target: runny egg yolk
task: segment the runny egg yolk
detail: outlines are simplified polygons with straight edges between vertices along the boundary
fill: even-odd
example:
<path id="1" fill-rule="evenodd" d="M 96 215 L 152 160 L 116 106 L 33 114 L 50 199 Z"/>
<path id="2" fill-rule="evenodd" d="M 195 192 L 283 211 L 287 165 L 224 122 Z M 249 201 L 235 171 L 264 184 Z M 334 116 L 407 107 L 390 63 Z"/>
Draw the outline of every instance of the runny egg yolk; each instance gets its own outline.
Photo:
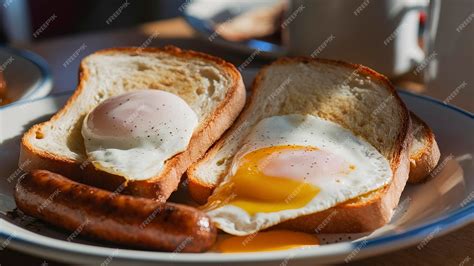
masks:
<path id="1" fill-rule="evenodd" d="M 354 167 L 341 158 L 329 152 L 314 147 L 294 145 L 283 145 L 257 149 L 246 154 L 241 158 L 237 169 L 228 182 L 224 183 L 210 198 L 208 204 L 203 208 L 211 209 L 228 204 L 236 206 L 244 210 L 251 215 L 261 212 L 268 213 L 291 209 L 297 209 L 305 206 L 321 191 L 315 184 L 326 178 L 338 178 Z"/>
<path id="2" fill-rule="evenodd" d="M 216 244 L 217 251 L 225 253 L 246 252 L 256 252 L 269 251 L 284 250 L 296 248 L 301 248 L 310 246 L 319 245 L 319 239 L 314 235 L 300 232 L 296 232 L 285 230 L 275 230 L 273 231 L 259 232 L 245 236 L 236 236 L 228 237 L 218 241 Z"/>

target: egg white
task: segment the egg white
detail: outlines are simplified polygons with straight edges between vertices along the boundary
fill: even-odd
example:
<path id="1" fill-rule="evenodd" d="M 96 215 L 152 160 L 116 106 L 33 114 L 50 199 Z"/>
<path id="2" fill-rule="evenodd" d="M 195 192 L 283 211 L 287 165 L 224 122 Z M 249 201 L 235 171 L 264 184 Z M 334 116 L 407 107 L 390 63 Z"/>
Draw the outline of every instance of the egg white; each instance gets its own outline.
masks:
<path id="1" fill-rule="evenodd" d="M 198 124 L 198 117 L 185 101 L 178 96 L 168 92 L 156 90 L 142 90 L 123 94 L 106 100 L 100 104 L 116 105 L 106 113 L 116 114 L 113 121 L 107 121 L 110 127 L 127 125 L 131 130 L 140 131 L 139 133 L 130 133 L 126 132 L 119 134 L 104 133 L 90 125 L 89 120 L 95 109 L 88 114 L 84 119 L 81 132 L 83 136 L 88 159 L 96 169 L 124 177 L 128 180 L 145 180 L 155 176 L 160 172 L 168 159 L 180 152 L 186 150 L 194 131 Z M 101 112 L 96 116 L 107 116 Z"/>
<path id="2" fill-rule="evenodd" d="M 283 145 L 292 145 L 311 146 L 328 151 L 343 158 L 348 162 L 356 166 L 354 170 L 343 177 L 337 183 L 335 179 L 327 178 L 316 184 L 320 191 L 306 206 L 296 209 L 290 209 L 267 213 L 259 212 L 254 215 L 250 215 L 244 210 L 231 204 L 222 205 L 214 209 L 206 209 L 207 213 L 222 231 L 235 235 L 248 235 L 290 219 L 325 210 L 345 201 L 352 199 L 382 187 L 390 182 L 392 178 L 392 173 L 389 161 L 370 144 L 366 141 L 355 136 L 352 132 L 333 122 L 311 115 L 292 114 L 288 115 L 268 117 L 262 120 L 254 127 L 245 139 L 241 149 L 235 154 L 230 171 L 213 193 L 218 193 L 225 183 L 230 182 L 231 176 L 236 172 L 241 158 L 246 154 L 260 148 Z"/>

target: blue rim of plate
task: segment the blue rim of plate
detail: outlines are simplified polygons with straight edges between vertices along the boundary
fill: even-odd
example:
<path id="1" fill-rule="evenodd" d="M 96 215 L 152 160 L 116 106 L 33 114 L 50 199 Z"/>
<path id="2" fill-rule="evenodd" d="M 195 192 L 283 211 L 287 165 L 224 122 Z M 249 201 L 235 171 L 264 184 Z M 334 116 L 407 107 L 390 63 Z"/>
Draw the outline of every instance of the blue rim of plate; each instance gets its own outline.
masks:
<path id="1" fill-rule="evenodd" d="M 22 96 L 22 98 L 15 101 L 9 104 L 4 105 L 0 107 L 0 111 L 6 107 L 12 106 L 16 103 L 21 102 L 27 102 L 34 99 L 27 99 L 33 95 L 46 84 L 52 82 L 52 77 L 50 72 L 49 67 L 45 59 L 38 55 L 30 51 L 26 50 L 22 50 L 14 48 L 4 45 L 0 45 L 0 49 L 8 50 L 12 54 L 24 58 L 29 61 L 33 64 L 40 70 L 41 80 L 39 84 L 37 84 L 35 88 L 31 89 L 26 94 Z M 45 98 L 49 96 L 38 98 L 39 99 Z"/>
<path id="2" fill-rule="evenodd" d="M 432 232 L 438 228 L 441 234 L 448 229 L 457 225 L 463 225 L 468 223 L 474 221 L 474 200 L 459 209 L 452 212 L 432 222 L 410 230 L 401 233 L 378 237 L 372 239 L 355 241 L 351 243 L 356 247 L 361 247 L 361 249 L 366 249 L 374 246 L 385 245 L 392 242 L 410 238 L 415 238 L 426 235 L 426 233 Z M 471 113 L 458 107 L 445 103 L 437 99 L 427 96 L 418 94 L 397 88 L 398 93 L 406 95 L 434 103 L 443 107 L 462 114 L 473 120 L 474 120 L 474 115 Z"/>
<path id="3" fill-rule="evenodd" d="M 383 247 L 389 245 L 404 243 L 414 239 L 425 237 L 433 231 L 438 230 L 436 236 L 440 236 L 450 231 L 474 221 L 474 199 L 460 208 L 449 213 L 444 216 L 424 225 L 399 233 L 383 236 L 376 237 L 369 239 L 355 241 L 351 243 L 352 248 L 357 248 L 362 251 L 378 247 Z M 431 102 L 466 116 L 471 119 L 474 119 L 474 115 L 471 113 L 455 106 L 450 105 L 428 96 L 421 95 L 407 91 L 398 89 L 399 93 Z M 42 100 L 49 98 L 54 98 L 64 96 L 72 93 L 72 91 L 63 91 L 65 92 L 56 93 L 37 99 L 27 100 L 10 104 L 6 108 Z M 13 238 L 11 239 L 23 243 L 35 245 L 36 242 L 15 236 L 13 237 L 0 230 L 0 239 Z M 81 253 L 85 255 L 97 256 L 97 254 L 87 254 L 78 249 L 75 253 Z M 45 245 L 45 248 L 56 250 L 59 249 Z M 307 253 L 301 257 L 309 257 L 312 255 Z M 127 257 L 116 256 L 125 260 Z M 133 249 L 125 251 L 142 251 Z M 221 257 L 226 260 L 225 254 Z M 214 263 L 219 261 L 212 260 Z"/>

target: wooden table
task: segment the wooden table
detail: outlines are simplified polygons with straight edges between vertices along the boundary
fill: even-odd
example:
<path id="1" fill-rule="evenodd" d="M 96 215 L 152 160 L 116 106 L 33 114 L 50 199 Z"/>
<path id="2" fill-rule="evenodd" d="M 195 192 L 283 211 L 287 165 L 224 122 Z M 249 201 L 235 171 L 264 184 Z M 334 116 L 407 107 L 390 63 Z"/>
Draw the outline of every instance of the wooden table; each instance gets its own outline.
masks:
<path id="1" fill-rule="evenodd" d="M 14 44 L 14 46 L 31 50 L 44 57 L 51 66 L 55 87 L 53 92 L 65 91 L 74 89 L 77 83 L 77 70 L 81 58 L 99 49 L 121 46 L 139 46 L 147 44 L 151 46 L 161 46 L 171 44 L 184 48 L 194 49 L 219 56 L 237 65 L 241 64 L 247 59 L 248 55 L 236 53 L 235 51 L 222 47 L 217 48 L 207 40 L 198 38 L 196 33 L 180 18 L 145 24 L 136 28 L 117 31 L 100 32 L 69 36 L 58 39 L 48 40 L 31 44 Z M 419 250 L 415 247 L 406 248 L 398 251 L 353 262 L 362 265 L 370 264 L 383 265 L 474 265 L 474 223 L 461 229 L 430 241 L 423 249 Z M 61 265 L 61 264 L 47 259 L 35 257 L 12 250 L 7 249 L 0 252 L 0 265 Z M 423 92 L 429 95 L 429 91 L 425 90 L 424 86 L 408 75 L 394 81 L 418 92 Z M 77 50 L 80 49 L 79 56 L 69 64 L 64 66 L 64 62 Z M 259 67 L 269 61 L 261 59 L 252 61 L 248 67 Z"/>

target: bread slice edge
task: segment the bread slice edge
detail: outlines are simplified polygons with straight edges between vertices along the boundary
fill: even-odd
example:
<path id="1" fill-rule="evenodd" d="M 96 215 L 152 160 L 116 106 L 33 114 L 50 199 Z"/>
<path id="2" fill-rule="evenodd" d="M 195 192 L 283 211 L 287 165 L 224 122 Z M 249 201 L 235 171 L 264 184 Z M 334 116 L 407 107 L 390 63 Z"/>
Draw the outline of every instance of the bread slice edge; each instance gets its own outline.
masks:
<path id="1" fill-rule="evenodd" d="M 421 119 L 415 113 L 411 112 L 410 114 L 413 122 L 413 134 L 414 142 L 416 137 L 420 134 L 423 142 L 423 147 L 415 151 L 412 146 L 410 153 L 410 172 L 408 182 L 414 184 L 424 182 L 427 178 L 431 172 L 437 165 L 439 161 L 440 157 L 440 151 L 433 132 L 431 128 Z"/>
<path id="2" fill-rule="evenodd" d="M 337 210 L 339 214 L 331 218 L 331 226 L 326 226 L 318 232 L 325 233 L 353 233 L 371 231 L 387 223 L 391 218 L 394 210 L 397 205 L 408 178 L 409 170 L 409 149 L 412 141 L 411 120 L 407 108 L 388 79 L 384 76 L 367 67 L 344 62 L 324 59 L 312 59 L 304 57 L 295 57 L 293 58 L 282 58 L 263 68 L 257 75 L 252 86 L 252 94 L 239 118 L 226 135 L 236 129 L 246 113 L 252 111 L 248 108 L 255 99 L 256 90 L 260 88 L 260 84 L 268 68 L 276 64 L 315 62 L 330 64 L 356 69 L 373 77 L 384 84 L 404 112 L 401 131 L 397 139 L 397 145 L 391 164 L 393 175 L 392 183 L 374 192 L 370 200 L 352 200 L 338 205 L 325 211 L 307 215 L 284 222 L 275 227 L 301 231 L 312 232 L 317 229 L 320 223 L 325 220 L 332 211 Z M 206 162 L 206 160 L 215 155 L 223 144 L 225 136 L 211 148 L 202 159 L 192 165 L 187 172 L 190 195 L 199 203 L 204 204 L 213 189 L 213 185 L 202 182 L 196 174 L 196 169 Z"/>
<path id="3" fill-rule="evenodd" d="M 41 133 L 41 128 L 56 120 L 72 106 L 84 88 L 90 73 L 84 62 L 81 62 L 79 70 L 79 85 L 73 94 L 62 108 L 47 121 L 33 126 L 23 136 L 21 142 L 19 165 L 23 170 L 28 171 L 35 169 L 45 169 L 62 174 L 77 181 L 113 191 L 119 190 L 124 193 L 143 197 L 152 198 L 163 201 L 178 187 L 181 177 L 191 163 L 202 157 L 207 149 L 231 126 L 245 104 L 245 88 L 239 71 L 231 64 L 217 57 L 190 50 L 185 50 L 172 46 L 167 46 L 163 48 L 141 48 L 140 52 L 163 52 L 178 57 L 200 59 L 213 62 L 224 70 L 230 75 L 232 82 L 224 98 L 214 110 L 213 114 L 209 115 L 201 124 L 200 128 L 194 132 L 186 150 L 168 159 L 159 175 L 146 180 L 128 180 L 123 177 L 95 169 L 92 165 L 85 162 L 79 162 L 71 159 L 58 156 L 54 153 L 38 149 L 32 145 L 28 138 L 40 137 L 36 135 Z M 89 56 L 120 52 L 129 53 L 137 53 L 137 49 L 133 47 L 124 47 L 122 48 L 111 48 L 95 52 Z"/>

